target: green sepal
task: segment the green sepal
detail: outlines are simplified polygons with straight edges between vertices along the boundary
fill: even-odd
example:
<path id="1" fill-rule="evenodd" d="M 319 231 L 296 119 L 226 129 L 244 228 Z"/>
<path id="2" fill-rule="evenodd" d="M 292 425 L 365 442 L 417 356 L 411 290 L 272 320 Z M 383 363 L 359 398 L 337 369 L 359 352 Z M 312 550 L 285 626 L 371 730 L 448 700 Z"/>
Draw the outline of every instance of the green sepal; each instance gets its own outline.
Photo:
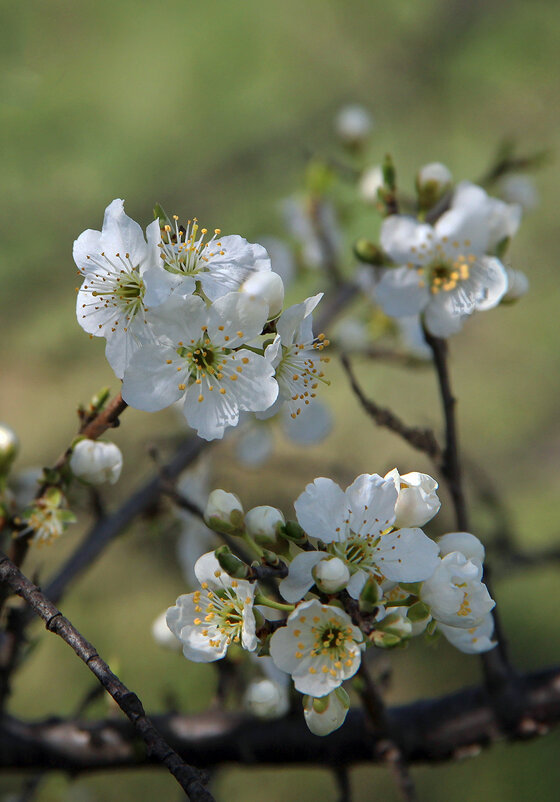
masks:
<path id="1" fill-rule="evenodd" d="M 384 632 L 377 630 L 369 637 L 377 648 L 393 648 L 400 645 L 402 638 L 389 632 Z"/>
<path id="2" fill-rule="evenodd" d="M 412 605 L 408 610 L 407 616 L 409 620 L 413 623 L 417 622 L 422 621 L 429 617 L 430 613 L 429 607 L 423 602 L 419 601 Z"/>
<path id="3" fill-rule="evenodd" d="M 154 220 L 159 220 L 161 229 L 166 225 L 172 225 L 169 217 L 163 208 L 160 203 L 156 203 L 153 210 Z"/>
<path id="4" fill-rule="evenodd" d="M 237 579 L 246 579 L 249 574 L 250 570 L 249 566 L 236 556 L 231 551 L 227 545 L 224 545 L 217 548 L 214 552 L 216 558 L 222 569 L 230 576 Z"/>
<path id="5" fill-rule="evenodd" d="M 92 412 L 98 413 L 102 410 L 110 396 L 110 387 L 102 387 L 97 393 L 93 395 L 89 402 L 89 407 Z"/>
<path id="6" fill-rule="evenodd" d="M 279 529 L 279 534 L 283 537 L 297 544 L 301 544 L 307 542 L 307 535 L 301 526 L 296 521 L 288 521 Z"/>
<path id="7" fill-rule="evenodd" d="M 387 154 L 384 159 L 382 165 L 383 182 L 386 188 L 393 192 L 396 190 L 396 172 L 392 158 L 390 154 Z"/>
<path id="8" fill-rule="evenodd" d="M 353 250 L 357 259 L 363 263 L 379 266 L 385 265 L 387 261 L 387 258 L 380 246 L 365 238 L 360 238 L 354 243 Z"/>
<path id="9" fill-rule="evenodd" d="M 409 582 L 411 583 L 400 582 L 399 585 L 402 589 L 415 596 L 419 596 L 421 587 L 423 582 Z"/>
<path id="10" fill-rule="evenodd" d="M 382 594 L 381 590 L 378 584 L 372 576 L 369 576 L 361 592 L 359 600 L 359 608 L 362 613 L 373 613 L 379 605 Z"/>

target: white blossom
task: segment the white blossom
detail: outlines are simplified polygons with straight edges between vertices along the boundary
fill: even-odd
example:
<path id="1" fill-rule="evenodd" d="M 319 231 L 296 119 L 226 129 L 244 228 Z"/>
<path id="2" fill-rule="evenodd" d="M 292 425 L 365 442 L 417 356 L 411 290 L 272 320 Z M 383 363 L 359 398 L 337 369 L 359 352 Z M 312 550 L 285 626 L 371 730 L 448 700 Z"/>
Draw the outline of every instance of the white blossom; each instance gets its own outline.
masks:
<path id="1" fill-rule="evenodd" d="M 281 277 L 277 274 L 271 271 L 259 271 L 251 274 L 240 286 L 240 291 L 264 300 L 268 307 L 268 318 L 272 319 L 278 316 L 282 310 L 284 299 L 284 286 Z"/>
<path id="2" fill-rule="evenodd" d="M 267 678 L 250 681 L 243 698 L 244 707 L 251 713 L 261 719 L 273 719 L 281 717 L 287 713 L 289 709 L 289 699 L 287 689 L 284 685 Z"/>
<path id="3" fill-rule="evenodd" d="M 122 393 L 124 400 L 133 407 L 147 411 L 157 411 L 184 397 L 183 412 L 190 426 L 197 430 L 199 436 L 207 440 L 222 438 L 227 427 L 237 425 L 241 410 L 261 411 L 270 407 L 276 399 L 279 389 L 269 360 L 245 348 L 244 344 L 260 334 L 268 316 L 265 302 L 234 291 L 222 297 L 208 307 L 199 296 L 172 297 L 154 313 L 159 324 L 160 341 L 156 344 L 147 344 L 134 354 L 124 376 Z"/>
<path id="4" fill-rule="evenodd" d="M 353 104 L 342 107 L 335 118 L 335 130 L 337 135 L 343 143 L 353 146 L 362 145 L 368 138 L 373 128 L 373 118 L 371 113 L 363 106 L 357 104 Z"/>
<path id="5" fill-rule="evenodd" d="M 74 243 L 73 255 L 80 272 L 84 275 L 84 281 L 78 292 L 76 309 L 78 322 L 90 335 L 106 338 L 106 357 L 117 376 L 121 379 L 131 357 L 143 342 L 153 338 L 148 320 L 149 307 L 156 306 L 166 299 L 173 290 L 172 278 L 160 267 L 157 246 L 160 235 L 158 221 L 153 221 L 146 230 L 147 241 L 140 226 L 124 213 L 124 200 L 116 199 L 106 208 L 102 231 L 85 230 Z"/>
<path id="6" fill-rule="evenodd" d="M 366 203 L 375 204 L 379 202 L 379 191 L 384 185 L 383 171 L 381 165 L 376 165 L 367 169 L 362 175 L 359 182 L 359 192 L 361 197 Z"/>
<path id="7" fill-rule="evenodd" d="M 508 289 L 502 299 L 502 303 L 514 303 L 528 293 L 529 289 L 529 279 L 523 271 L 506 267 L 506 271 L 508 280 Z"/>
<path id="8" fill-rule="evenodd" d="M 217 531 L 222 531 L 225 527 L 227 530 L 240 527 L 243 522 L 244 513 L 242 503 L 237 495 L 220 489 L 215 489 L 209 495 L 204 514 L 204 518 L 209 527 Z"/>
<path id="9" fill-rule="evenodd" d="M 346 562 L 337 557 L 329 557 L 322 560 L 315 565 L 312 571 L 317 587 L 324 593 L 331 594 L 337 593 L 345 588 L 350 578 L 350 572 Z"/>
<path id="10" fill-rule="evenodd" d="M 340 687 L 320 699 L 309 696 L 304 697 L 304 715 L 307 726 L 314 735 L 325 736 L 337 729 L 343 724 L 350 706 L 350 700 L 344 688 Z"/>
<path id="11" fill-rule="evenodd" d="M 451 186 L 453 179 L 451 171 L 443 164 L 439 162 L 432 162 L 421 167 L 417 174 L 416 183 L 420 190 L 425 189 L 426 185 L 430 185 L 441 195 L 445 190 Z"/>
<path id="12" fill-rule="evenodd" d="M 19 440 L 14 430 L 6 424 L 0 423 L 0 475 L 8 472 L 19 450 Z"/>
<path id="13" fill-rule="evenodd" d="M 494 620 L 491 613 L 487 613 L 479 624 L 468 629 L 446 625 L 438 622 L 438 628 L 450 643 L 462 652 L 470 654 L 475 654 L 487 651 L 493 648 L 497 645 L 497 641 L 491 640 L 494 630 Z"/>
<path id="14" fill-rule="evenodd" d="M 123 464 L 123 459 L 121 451 L 114 443 L 84 438 L 74 446 L 70 459 L 70 467 L 74 475 L 82 481 L 96 485 L 106 482 L 113 484 L 117 482 L 120 476 Z"/>
<path id="15" fill-rule="evenodd" d="M 248 582 L 233 579 L 222 570 L 212 551 L 202 556 L 195 565 L 195 573 L 202 589 L 193 593 L 180 596 L 173 607 L 169 608 L 166 619 L 170 630 L 182 642 L 184 656 L 195 662 L 210 662 L 224 657 L 229 646 L 236 642 L 249 651 L 254 651 L 257 646 L 253 608 L 255 586 Z"/>
<path id="16" fill-rule="evenodd" d="M 533 210 L 538 206 L 540 201 L 539 194 L 531 177 L 523 174 L 507 174 L 498 182 L 498 191 L 504 201 L 510 204 L 519 204 L 525 213 Z"/>
<path id="17" fill-rule="evenodd" d="M 275 542 L 280 528 L 285 523 L 285 519 L 281 511 L 276 508 L 264 505 L 250 509 L 245 516 L 245 525 L 247 533 L 256 540 L 258 544 L 265 545 L 270 544 Z"/>
<path id="18" fill-rule="evenodd" d="M 167 224 L 164 228 L 163 235 L 158 244 L 161 262 L 171 276 L 176 293 L 186 296 L 194 293 L 198 281 L 207 298 L 215 300 L 232 291 L 237 291 L 244 282 L 256 273 L 270 271 L 270 260 L 264 247 L 255 243 L 251 243 L 237 235 L 222 236 L 220 229 L 215 229 L 212 235 L 207 239 L 208 230 L 200 227 L 196 218 L 188 221 L 186 228 L 179 225 L 178 216 L 173 216 L 174 226 Z"/>
<path id="19" fill-rule="evenodd" d="M 460 330 L 464 319 L 477 310 L 483 311 L 497 306 L 507 289 L 507 276 L 504 266 L 496 257 L 490 255 L 503 240 L 512 237 L 519 226 L 521 211 L 519 206 L 507 204 L 486 194 L 482 188 L 468 182 L 462 182 L 455 190 L 450 207 L 433 226 L 402 215 L 392 215 L 384 220 L 381 231 L 381 246 L 390 258 L 401 267 L 385 270 L 376 288 L 376 296 L 386 313 L 391 316 L 400 317 L 422 312 L 427 329 L 435 336 L 446 337 Z"/>
<path id="20" fill-rule="evenodd" d="M 385 479 L 392 479 L 395 483 L 398 494 L 395 510 L 396 516 L 394 526 L 399 527 L 422 526 L 434 517 L 440 509 L 441 503 L 437 495 L 438 482 L 429 475 L 417 472 L 411 472 L 401 476 L 396 468 L 385 476 Z"/>
<path id="21" fill-rule="evenodd" d="M 32 505 L 22 513 L 22 519 L 28 527 L 21 533 L 33 532 L 32 541 L 40 546 L 50 544 L 54 540 L 61 536 L 68 525 L 76 521 L 76 517 L 66 506 L 66 500 L 59 488 L 49 487 L 40 497 L 33 501 Z"/>
<path id="22" fill-rule="evenodd" d="M 484 561 L 485 553 L 484 547 L 480 540 L 473 534 L 465 532 L 451 532 L 442 536 L 437 540 L 440 551 L 440 556 L 443 557 L 452 552 L 459 552 L 464 555 L 467 559 L 472 561 L 481 565 Z"/>
<path id="23" fill-rule="evenodd" d="M 438 547 L 418 528 L 393 529 L 397 491 L 393 479 L 384 479 L 378 475 L 362 474 L 344 491 L 332 480 L 322 477 L 309 484 L 294 504 L 298 521 L 307 534 L 329 545 L 329 553 L 345 561 L 352 575 L 346 590 L 357 599 L 369 575 L 398 582 L 421 581 L 431 576 L 437 564 Z M 289 587 L 291 595 L 302 590 L 304 594 L 313 585 L 312 566 L 308 566 L 301 553 L 291 563 L 289 577 L 280 584 L 281 594 Z"/>
<path id="24" fill-rule="evenodd" d="M 166 649 L 173 651 L 181 651 L 181 646 L 180 642 L 175 636 L 168 627 L 166 619 L 167 611 L 163 611 L 154 621 L 151 628 L 151 633 L 156 643 Z"/>
<path id="25" fill-rule="evenodd" d="M 477 310 L 487 310 L 497 305 L 507 289 L 507 277 L 505 269 L 497 258 L 485 255 L 490 239 L 489 222 L 469 209 L 460 207 L 444 213 L 433 227 L 407 216 L 391 215 L 384 220 L 381 231 L 381 244 L 383 249 L 400 267 L 385 270 L 375 290 L 375 295 L 386 314 L 398 318 L 423 313 L 425 325 L 434 336 L 447 337 L 459 331 L 465 318 Z"/>
<path id="26" fill-rule="evenodd" d="M 302 693 L 318 697 L 325 696 L 340 685 L 344 681 L 355 674 L 360 664 L 363 635 L 360 630 L 352 624 L 350 617 L 343 611 L 336 607 L 321 604 L 317 599 L 301 603 L 289 616 L 285 626 L 276 630 L 270 641 L 270 654 L 278 667 L 292 676 L 296 689 Z"/>
<path id="27" fill-rule="evenodd" d="M 316 391 L 320 382 L 325 380 L 321 363 L 328 362 L 328 358 L 322 355 L 324 348 L 329 344 L 322 333 L 315 338 L 312 331 L 312 313 L 322 297 L 321 293 L 307 299 L 302 303 L 290 307 L 282 313 L 276 324 L 277 335 L 272 344 L 265 349 L 265 356 L 274 367 L 279 389 L 277 407 L 282 401 L 286 401 L 292 417 L 296 417 L 304 407 L 309 405 L 316 396 Z"/>
<path id="28" fill-rule="evenodd" d="M 468 559 L 462 552 L 454 551 L 447 554 L 439 561 L 436 569 L 431 577 L 423 583 L 420 593 L 421 600 L 429 606 L 431 614 L 436 621 L 455 627 L 467 629 L 478 626 L 495 605 L 489 594 L 485 584 L 481 581 L 482 575 L 482 566 L 479 561 Z"/>

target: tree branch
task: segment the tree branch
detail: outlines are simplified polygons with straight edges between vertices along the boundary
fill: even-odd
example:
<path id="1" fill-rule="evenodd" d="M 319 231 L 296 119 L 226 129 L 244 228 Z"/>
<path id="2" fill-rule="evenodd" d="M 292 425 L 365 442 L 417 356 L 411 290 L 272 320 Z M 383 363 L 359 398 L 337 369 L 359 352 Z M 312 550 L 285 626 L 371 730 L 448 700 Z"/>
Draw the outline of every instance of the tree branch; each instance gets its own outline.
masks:
<path id="1" fill-rule="evenodd" d="M 361 763 L 381 763 L 378 745 L 386 736 L 368 730 L 364 710 L 351 709 L 342 728 L 325 737 L 312 736 L 300 714 L 266 723 L 240 714 L 215 711 L 193 716 L 184 716 L 174 713 L 152 716 L 154 723 L 165 739 L 187 762 L 208 769 L 230 763 L 247 766 L 262 765 L 352 766 Z M 524 700 L 523 714 L 514 730 L 504 729 L 496 717 L 487 689 L 481 686 L 466 688 L 445 696 L 386 709 L 392 735 L 408 764 L 446 762 L 472 755 L 503 740 L 520 741 L 542 736 L 560 723 L 560 666 L 518 677 L 519 690 Z M 125 720 L 113 717 L 102 720 L 47 719 L 28 723 L 6 715 L 0 723 L 0 769 L 65 770 L 73 773 L 144 766 L 156 763 L 156 758 L 137 749 L 138 737 L 133 726 Z"/>
<path id="2" fill-rule="evenodd" d="M 469 531 L 469 522 L 462 479 L 455 411 L 456 401 L 452 391 L 447 359 L 448 350 L 446 340 L 432 336 L 424 326 L 425 339 L 432 351 L 437 376 L 445 423 L 445 447 L 441 469 L 453 501 L 457 526 L 460 531 Z M 497 645 L 494 649 L 480 654 L 487 687 L 491 693 L 495 710 L 503 723 L 510 727 L 514 727 L 520 714 L 522 703 L 517 692 L 517 683 L 514 670 L 509 659 L 506 639 L 497 610 L 494 607 L 493 615 Z M 491 595 L 490 568 L 485 565 L 485 582 Z"/>
<path id="3" fill-rule="evenodd" d="M 139 698 L 124 685 L 101 658 L 95 649 L 45 596 L 40 590 L 24 576 L 8 557 L 0 552 L 0 581 L 6 582 L 12 590 L 26 601 L 38 616 L 44 620 L 47 630 L 57 635 L 69 645 L 95 676 L 130 720 L 145 743 L 149 754 L 165 765 L 186 793 L 192 802 L 214 802 L 213 798 L 202 785 L 199 772 L 185 763 L 163 738 L 146 715 Z"/>
<path id="4" fill-rule="evenodd" d="M 427 428 L 412 427 L 405 424 L 390 410 L 379 406 L 373 401 L 365 396 L 353 372 L 349 358 L 344 353 L 340 359 L 348 376 L 353 391 L 368 415 L 380 426 L 396 433 L 414 448 L 423 452 L 436 462 L 441 461 L 441 450 L 432 430 Z"/>

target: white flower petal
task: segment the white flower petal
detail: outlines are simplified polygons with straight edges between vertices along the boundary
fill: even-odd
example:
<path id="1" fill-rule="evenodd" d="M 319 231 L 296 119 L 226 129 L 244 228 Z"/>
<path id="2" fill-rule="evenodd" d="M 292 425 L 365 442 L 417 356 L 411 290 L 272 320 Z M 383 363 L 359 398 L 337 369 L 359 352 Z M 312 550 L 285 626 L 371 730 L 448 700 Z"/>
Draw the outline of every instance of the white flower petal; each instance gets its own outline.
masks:
<path id="1" fill-rule="evenodd" d="M 308 484 L 305 490 L 294 503 L 297 518 L 299 523 L 309 536 L 321 539 L 324 543 L 328 543 L 342 540 L 346 534 L 346 520 L 348 513 L 346 498 L 344 493 L 338 485 L 329 478 L 320 477 Z"/>

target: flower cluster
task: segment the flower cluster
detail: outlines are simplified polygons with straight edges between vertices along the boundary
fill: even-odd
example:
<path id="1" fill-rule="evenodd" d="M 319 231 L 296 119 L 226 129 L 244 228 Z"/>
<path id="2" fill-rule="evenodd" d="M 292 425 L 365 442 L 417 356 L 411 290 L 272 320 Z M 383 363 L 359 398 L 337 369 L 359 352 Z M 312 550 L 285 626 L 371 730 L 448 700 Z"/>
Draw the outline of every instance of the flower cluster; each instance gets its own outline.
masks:
<path id="1" fill-rule="evenodd" d="M 184 655 L 197 662 L 209 662 L 223 657 L 233 644 L 258 655 L 269 655 L 277 669 L 291 676 L 296 690 L 303 694 L 304 716 L 312 732 L 325 735 L 343 723 L 350 701 L 341 685 L 356 674 L 366 647 L 397 647 L 426 630 L 432 637 L 439 631 L 452 644 L 467 654 L 493 649 L 492 600 L 482 579 L 484 548 L 476 536 L 463 532 L 448 533 L 435 542 L 421 528 L 439 512 L 438 483 L 430 476 L 417 472 L 401 475 L 396 468 L 386 475 L 362 474 L 344 491 L 330 479 L 320 478 L 309 484 L 294 504 L 297 521 L 286 522 L 281 512 L 271 507 L 256 507 L 246 513 L 238 496 L 218 489 L 210 493 L 205 514 L 206 524 L 216 532 L 239 538 L 259 559 L 250 566 L 224 546 L 199 558 L 194 569 L 202 588 L 180 597 L 167 614 L 167 625 L 183 646 Z M 280 600 L 264 593 L 258 585 L 259 571 L 265 567 L 269 579 L 278 575 Z"/>
<path id="2" fill-rule="evenodd" d="M 102 231 L 85 230 L 74 244 L 74 259 L 84 280 L 77 297 L 77 320 L 90 335 L 106 338 L 106 356 L 117 376 L 123 380 L 122 395 L 127 404 L 145 411 L 157 411 L 181 400 L 187 422 L 205 440 L 222 438 L 226 429 L 237 425 L 241 412 L 272 413 L 285 404 L 294 418 L 315 398 L 319 383 L 324 381 L 322 352 L 328 342 L 323 336 L 313 337 L 311 315 L 322 296 L 317 295 L 282 312 L 284 292 L 282 278 L 272 271 L 269 257 L 263 246 L 250 243 L 238 235 L 222 236 L 218 228 L 211 235 L 194 220 L 181 227 L 176 216 L 172 222 L 159 216 L 147 228 L 146 237 L 138 224 L 125 215 L 123 200 L 114 200 L 106 209 Z"/>
<path id="3" fill-rule="evenodd" d="M 373 297 L 386 314 L 397 319 L 420 315 L 424 326 L 433 336 L 445 338 L 459 331 L 472 312 L 492 309 L 501 302 L 516 299 L 527 290 L 527 279 L 502 263 L 503 253 L 520 225 L 522 206 L 489 196 L 483 188 L 465 180 L 453 188 L 451 173 L 443 164 L 435 163 L 422 167 L 417 176 L 418 216 L 390 213 L 381 224 L 380 247 L 376 254 L 376 271 L 370 286 Z M 436 208 L 439 202 L 444 210 L 431 215 L 433 223 L 425 223 L 426 211 Z M 383 176 L 378 174 L 375 193 L 384 193 Z"/>

